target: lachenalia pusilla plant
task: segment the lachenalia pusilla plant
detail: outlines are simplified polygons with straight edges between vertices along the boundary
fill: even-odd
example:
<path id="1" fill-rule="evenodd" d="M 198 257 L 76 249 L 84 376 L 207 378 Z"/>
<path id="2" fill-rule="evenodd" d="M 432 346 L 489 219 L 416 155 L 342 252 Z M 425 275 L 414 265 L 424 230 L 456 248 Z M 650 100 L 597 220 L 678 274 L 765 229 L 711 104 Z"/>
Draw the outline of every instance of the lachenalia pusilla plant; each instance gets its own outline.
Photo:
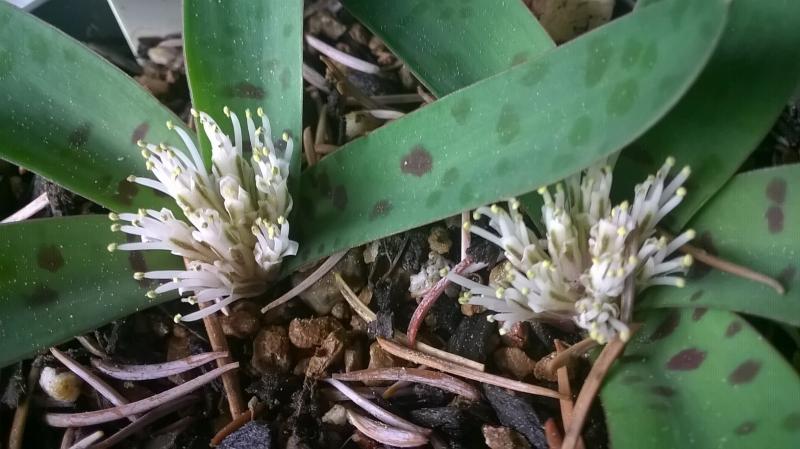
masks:
<path id="1" fill-rule="evenodd" d="M 690 174 L 689 166 L 670 176 L 676 160 L 668 158 L 658 172 L 635 187 L 633 203 L 625 201 L 615 206 L 611 202 L 612 167 L 605 161 L 568 178 L 554 186 L 538 189 L 544 201 L 540 223 L 535 223 L 537 230 L 528 228 L 519 209 L 520 203 L 515 198 L 508 201 L 508 210 L 498 205 L 478 208 L 473 215 L 475 221 L 486 215 L 490 230 L 465 222 L 466 229 L 502 248 L 505 259 L 502 278 L 485 285 L 461 275 L 449 273 L 447 278 L 467 289 L 459 301 L 484 307 L 493 312 L 488 318 L 502 323 L 500 332 L 505 333 L 516 323 L 528 320 L 572 320 L 601 345 L 617 337 L 626 341 L 631 334 L 628 325 L 632 304 L 624 304 L 623 293 L 627 287 L 635 295 L 652 286 L 659 285 L 681 287 L 685 285 L 684 275 L 693 262 L 691 255 L 673 255 L 696 235 L 689 229 L 673 239 L 656 235 L 656 225 L 681 202 L 686 193 L 683 184 Z"/>
<path id="2" fill-rule="evenodd" d="M 146 294 L 150 298 L 175 290 L 189 303 L 204 303 L 208 306 L 185 316 L 176 315 L 174 320 L 193 321 L 223 309 L 238 299 L 258 296 L 266 291 L 269 283 L 277 277 L 283 257 L 297 254 L 298 244 L 290 239 L 288 216 L 293 206 L 287 183 L 293 150 L 292 138 L 284 133 L 282 141 L 273 142 L 269 120 L 260 107 L 256 113 L 261 123 L 257 126 L 250 111 L 246 111 L 246 130 L 252 150 L 252 157 L 246 160 L 242 127 L 237 115 L 226 107 L 223 112 L 230 118 L 234 133 L 232 140 L 207 113 L 192 110 L 192 115 L 198 119 L 211 144 L 211 171 L 207 168 L 188 132 L 168 121 L 167 127 L 177 133 L 184 144 L 186 151 L 167 145 L 138 142 L 147 168 L 155 178 L 129 176 L 128 181 L 151 188 L 170 196 L 182 214 L 182 218 L 169 208 L 158 210 L 140 209 L 135 213 L 111 213 L 112 230 L 125 233 L 137 240 L 124 243 L 111 243 L 108 249 L 130 251 L 153 250 L 168 251 L 186 260 L 186 270 L 163 270 L 133 273 L 136 280 L 152 279 L 163 283 Z"/>

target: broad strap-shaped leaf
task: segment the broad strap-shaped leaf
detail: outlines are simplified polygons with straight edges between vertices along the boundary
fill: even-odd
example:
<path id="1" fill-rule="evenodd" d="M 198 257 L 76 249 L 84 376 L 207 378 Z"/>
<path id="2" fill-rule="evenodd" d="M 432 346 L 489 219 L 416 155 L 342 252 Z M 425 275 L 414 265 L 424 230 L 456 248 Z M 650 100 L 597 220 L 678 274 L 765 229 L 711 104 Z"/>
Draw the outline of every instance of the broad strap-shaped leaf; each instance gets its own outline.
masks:
<path id="1" fill-rule="evenodd" d="M 0 127 L 0 157 L 27 168 L 62 186 L 112 210 L 130 210 L 139 207 L 158 207 L 166 202 L 151 192 L 125 180 L 131 174 L 146 175 L 146 170 L 135 142 L 140 139 L 178 144 L 178 136 L 166 129 L 165 122 L 171 120 L 178 123 L 179 119 L 126 75 L 63 33 L 5 2 L 0 2 Z"/>
<path id="2" fill-rule="evenodd" d="M 524 193 L 564 177 L 625 146 L 658 120 L 682 95 L 705 64 L 724 25 L 728 1 L 716 0 L 701 3 L 679 30 L 673 26 L 668 14 L 679 2 L 667 2 L 628 16 L 544 55 L 454 93 L 343 147 L 303 173 L 299 198 L 303 220 L 299 224 L 300 256 L 294 259 L 295 264 L 440 219 L 495 200 Z M 610 42 L 626 42 L 642 51 L 615 58 L 606 51 Z"/>
<path id="3" fill-rule="evenodd" d="M 232 136 L 232 124 L 222 116 L 223 106 L 229 106 L 243 121 L 245 109 L 249 108 L 254 114 L 258 107 L 262 107 L 271 121 L 274 139 L 280 139 L 282 131 L 288 131 L 294 138 L 295 162 L 299 161 L 301 145 L 302 103 L 302 26 L 303 2 L 280 0 L 247 0 L 227 1 L 205 0 L 185 0 L 184 5 L 184 32 L 187 69 L 194 108 L 211 114 L 225 132 Z M 207 138 L 201 133 L 201 146 L 206 158 L 210 160 L 210 148 Z M 299 173 L 299 164 L 294 163 L 294 174 Z"/>
<path id="4" fill-rule="evenodd" d="M 615 171 L 615 187 L 622 196 L 628 196 L 632 185 L 639 181 L 640 175 L 654 172 L 667 156 L 673 155 L 680 164 L 689 164 L 694 172 L 686 184 L 689 193 L 680 208 L 667 217 L 667 223 L 677 231 L 715 192 L 725 184 L 768 132 L 797 85 L 800 75 L 800 2 L 780 0 L 733 0 L 728 24 L 718 47 L 705 70 L 688 93 L 668 115 L 624 152 Z M 669 15 L 676 28 L 682 28 L 693 15 L 698 2 L 691 6 L 686 2 Z M 638 15 L 669 0 L 644 0 L 633 14 Z M 621 48 L 614 53 L 621 55 L 625 50 Z"/>
<path id="5" fill-rule="evenodd" d="M 602 402 L 606 415 L 611 445 L 616 449 L 670 449 L 682 447 L 705 448 L 794 448 L 800 439 L 800 379 L 791 366 L 754 330 L 738 315 L 723 310 L 687 309 L 649 310 L 638 316 L 645 322 L 609 373 L 601 393 Z"/>
<path id="6" fill-rule="evenodd" d="M 104 216 L 81 216 L 64 218 L 44 219 L 0 225 L 0 367 L 30 355 L 35 351 L 64 341 L 89 330 L 171 298 L 164 296 L 152 301 L 144 296 L 151 287 L 149 280 L 137 281 L 133 279 L 132 272 L 172 268 L 181 262 L 176 257 L 163 253 L 118 252 L 110 253 L 106 250 L 107 243 L 118 240 L 118 235 L 111 232 L 108 218 Z"/>
<path id="7" fill-rule="evenodd" d="M 771 288 L 699 265 L 694 267 L 685 289 L 659 288 L 648 291 L 639 307 L 705 307 L 726 309 L 764 317 L 800 327 L 800 222 L 800 165 L 789 165 L 781 167 L 759 170 L 738 175 L 717 194 L 688 224 L 698 232 L 697 245 L 732 261 L 749 267 L 778 279 L 787 290 L 785 295 L 779 295 Z"/>
<path id="8" fill-rule="evenodd" d="M 521 63 L 532 60 L 556 46 L 521 1 L 474 0 L 469 2 L 461 0 L 404 0 L 343 0 L 345 7 L 385 42 L 388 47 L 404 61 L 426 87 L 437 96 L 443 96 Z"/>

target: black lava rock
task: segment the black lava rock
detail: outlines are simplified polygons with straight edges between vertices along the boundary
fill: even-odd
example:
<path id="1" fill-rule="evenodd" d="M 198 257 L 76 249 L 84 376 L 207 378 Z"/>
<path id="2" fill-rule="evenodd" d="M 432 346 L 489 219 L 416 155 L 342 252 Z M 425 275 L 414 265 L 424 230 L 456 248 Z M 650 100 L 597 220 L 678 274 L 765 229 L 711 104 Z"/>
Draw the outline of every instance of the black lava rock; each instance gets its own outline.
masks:
<path id="1" fill-rule="evenodd" d="M 481 363 L 485 362 L 498 339 L 497 327 L 495 323 L 488 322 L 486 313 L 464 318 L 461 322 L 448 342 L 448 351 Z"/>
<path id="2" fill-rule="evenodd" d="M 539 449 L 546 449 L 549 447 L 545 436 L 542 423 L 530 402 L 523 398 L 515 395 L 505 389 L 483 383 L 482 387 L 485 395 L 496 414 L 501 424 L 515 430 L 527 438 L 533 447 Z"/>
<path id="3" fill-rule="evenodd" d="M 220 449 L 271 449 L 271 433 L 268 424 L 262 421 L 251 421 L 246 424 L 225 438 L 218 447 Z"/>

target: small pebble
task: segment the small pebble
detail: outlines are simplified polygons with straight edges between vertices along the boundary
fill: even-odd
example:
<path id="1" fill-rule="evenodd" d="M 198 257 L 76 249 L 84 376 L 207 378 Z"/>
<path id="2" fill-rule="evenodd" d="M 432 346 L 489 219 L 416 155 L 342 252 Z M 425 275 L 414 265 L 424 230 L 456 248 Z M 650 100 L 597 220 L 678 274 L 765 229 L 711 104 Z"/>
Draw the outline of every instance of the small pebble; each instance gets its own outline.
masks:
<path id="1" fill-rule="evenodd" d="M 447 230 L 445 228 L 436 226 L 432 228 L 427 239 L 431 250 L 441 255 L 448 254 L 452 245 L 452 241 Z"/>
<path id="2" fill-rule="evenodd" d="M 494 352 L 494 361 L 498 368 L 504 373 L 509 374 L 519 380 L 533 377 L 535 368 L 537 366 L 536 361 L 532 360 L 522 349 L 511 347 L 502 347 Z"/>
<path id="3" fill-rule="evenodd" d="M 305 373 L 308 378 L 318 378 L 325 377 L 327 369 L 339 360 L 342 355 L 347 342 L 347 336 L 344 330 L 340 329 L 329 333 L 322 343 L 315 352 L 314 356 L 310 359 Z"/>
<path id="4" fill-rule="evenodd" d="M 346 410 L 342 405 L 336 404 L 327 412 L 323 415 L 322 420 L 325 423 L 337 425 L 341 426 L 347 424 Z"/>
<path id="5" fill-rule="evenodd" d="M 342 326 L 335 318 L 328 316 L 305 319 L 296 319 L 292 320 L 289 326 L 288 335 L 290 340 L 294 346 L 305 349 L 314 347 L 320 345 L 330 333 L 336 330 L 342 329 Z"/>
<path id="6" fill-rule="evenodd" d="M 58 401 L 71 403 L 77 400 L 80 395 L 81 389 L 83 382 L 79 377 L 70 371 L 58 372 L 54 367 L 44 367 L 41 372 L 39 380 L 39 384 L 44 392 L 52 398 Z"/>
<path id="7" fill-rule="evenodd" d="M 531 447 L 527 440 L 517 432 L 507 427 L 484 425 L 482 429 L 486 445 L 492 449 L 523 449 Z"/>
<path id="8" fill-rule="evenodd" d="M 253 356 L 251 362 L 253 367 L 262 374 L 266 374 L 273 369 L 277 369 L 281 372 L 287 372 L 292 368 L 291 357 L 291 345 L 285 328 L 278 326 L 271 326 L 260 331 L 253 342 Z"/>

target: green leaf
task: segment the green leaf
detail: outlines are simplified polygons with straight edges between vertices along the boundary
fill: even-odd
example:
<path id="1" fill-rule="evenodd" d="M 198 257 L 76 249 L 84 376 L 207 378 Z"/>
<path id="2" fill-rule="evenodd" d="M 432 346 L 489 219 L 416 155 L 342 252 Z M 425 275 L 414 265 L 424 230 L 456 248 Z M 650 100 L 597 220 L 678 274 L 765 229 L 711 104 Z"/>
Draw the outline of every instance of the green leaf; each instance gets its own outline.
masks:
<path id="1" fill-rule="evenodd" d="M 137 139 L 178 144 L 178 137 L 163 126 L 167 120 L 180 121 L 176 117 L 126 75 L 63 33 L 5 2 L 0 2 L 0 133 L 0 157 L 27 168 L 74 192 L 113 210 L 130 210 L 139 207 L 158 207 L 165 202 L 151 191 L 125 181 L 130 174 L 145 175 L 146 170 L 136 145 Z"/>
<path id="2" fill-rule="evenodd" d="M 186 63 L 193 104 L 196 109 L 204 111 L 215 117 L 223 130 L 232 136 L 232 126 L 229 121 L 217 119 L 227 105 L 243 119 L 245 108 L 254 111 L 262 106 L 272 124 L 273 138 L 280 138 L 281 132 L 287 131 L 294 137 L 295 153 L 294 174 L 299 173 L 302 114 L 302 2 L 281 0 L 240 0 L 236 1 L 186 0 L 184 4 L 184 24 Z M 202 132 L 201 145 L 206 159 L 210 161 L 210 144 Z"/>
<path id="3" fill-rule="evenodd" d="M 800 227 L 800 165 L 789 165 L 776 168 L 759 170 L 738 175 L 711 200 L 688 224 L 698 232 L 696 243 L 726 259 L 779 279 L 788 292 L 782 296 L 769 287 L 700 265 L 693 267 L 694 275 L 683 289 L 669 288 L 658 288 L 648 291 L 640 307 L 706 307 L 726 309 L 764 317 L 800 327 L 800 242 L 797 231 Z"/>
<path id="4" fill-rule="evenodd" d="M 702 448 L 793 448 L 800 437 L 800 383 L 797 374 L 769 344 L 741 318 L 733 313 L 717 310 L 672 309 L 668 310 L 649 310 L 636 317 L 645 321 L 645 325 L 635 336 L 610 372 L 600 395 L 606 415 L 611 446 L 620 449 L 697 447 Z"/>
<path id="5" fill-rule="evenodd" d="M 168 299 L 168 295 L 152 301 L 145 297 L 151 281 L 135 281 L 132 272 L 174 268 L 179 262 L 178 258 L 162 253 L 118 252 L 109 253 L 106 248 L 108 243 L 119 239 L 119 235 L 110 231 L 108 218 L 104 216 L 78 216 L 65 218 L 36 220 L 0 225 L 0 367 L 30 355 L 35 351 L 61 342 L 115 319 L 120 318 Z"/>
<path id="6" fill-rule="evenodd" d="M 703 73 L 687 94 L 668 115 L 624 152 L 617 166 L 615 176 L 615 190 L 626 196 L 630 195 L 632 187 L 642 177 L 654 172 L 667 156 L 674 155 L 679 164 L 690 164 L 694 174 L 686 184 L 689 193 L 680 208 L 668 216 L 666 222 L 674 229 L 680 228 L 734 173 L 767 133 L 795 88 L 800 74 L 800 2 L 779 0 L 734 0 L 726 29 L 718 47 Z M 671 19 L 678 28 L 694 13 L 687 8 L 674 10 Z M 653 5 L 636 9 L 635 16 L 667 1 L 642 1 Z"/>
<path id="7" fill-rule="evenodd" d="M 455 214 L 504 197 L 518 195 L 567 176 L 629 143 L 662 116 L 687 88 L 712 52 L 725 20 L 727 1 L 698 2 L 694 12 L 679 30 L 673 27 L 668 14 L 677 2 L 668 2 L 619 20 L 540 57 L 454 93 L 345 146 L 302 174 L 299 202 L 303 219 L 298 225 L 301 250 L 295 264 Z M 643 50 L 614 57 L 607 52 L 613 41 Z"/>
<path id="8" fill-rule="evenodd" d="M 382 0 L 343 0 L 345 7 L 374 33 L 380 37 L 389 48 L 403 60 L 426 87 L 437 96 L 443 96 L 526 61 L 534 59 L 554 47 L 554 43 L 521 1 L 478 0 L 467 2 L 460 0 L 408 0 L 404 1 Z"/>

